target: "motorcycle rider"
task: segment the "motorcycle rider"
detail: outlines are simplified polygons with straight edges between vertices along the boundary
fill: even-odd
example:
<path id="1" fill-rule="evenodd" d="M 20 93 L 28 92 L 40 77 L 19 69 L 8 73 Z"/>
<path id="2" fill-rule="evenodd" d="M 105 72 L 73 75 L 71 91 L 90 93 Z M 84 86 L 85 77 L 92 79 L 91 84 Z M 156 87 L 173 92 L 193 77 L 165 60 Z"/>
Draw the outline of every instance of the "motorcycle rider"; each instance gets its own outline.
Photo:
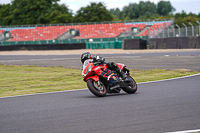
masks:
<path id="1" fill-rule="evenodd" d="M 90 53 L 88 52 L 84 52 L 86 53 L 81 54 L 81 61 L 83 66 L 85 64 L 83 63 L 90 62 L 97 63 L 97 62 L 101 64 L 105 64 L 103 63 L 107 64 L 108 68 L 109 69 L 105 69 L 105 71 L 102 71 L 100 68 L 96 70 L 97 72 L 96 74 L 101 78 L 105 80 L 107 80 L 106 75 L 109 70 L 110 69 L 116 71 L 119 76 L 124 80 L 126 80 L 127 76 L 122 70 L 121 72 L 121 69 L 113 62 L 106 63 L 104 58 L 99 56 L 92 57 Z"/>

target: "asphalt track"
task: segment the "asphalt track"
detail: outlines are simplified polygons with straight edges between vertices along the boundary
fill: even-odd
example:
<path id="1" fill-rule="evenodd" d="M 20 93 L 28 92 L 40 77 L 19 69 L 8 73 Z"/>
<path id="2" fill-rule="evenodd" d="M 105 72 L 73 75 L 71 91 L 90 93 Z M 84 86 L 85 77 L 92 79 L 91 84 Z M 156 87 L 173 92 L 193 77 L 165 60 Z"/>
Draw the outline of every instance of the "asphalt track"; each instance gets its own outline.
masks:
<path id="1" fill-rule="evenodd" d="M 200 128 L 200 108 L 199 104 L 200 98 L 200 88 L 199 90 L 200 82 L 199 83 L 200 75 L 191 77 L 164 81 L 139 84 L 138 87 L 139 89 L 137 93 L 132 95 L 124 93 L 117 95 L 112 95 L 102 98 L 98 98 L 94 96 L 87 90 L 71 91 L 24 96 L 5 98 L 0 98 L 0 132 L 3 133 L 75 133 L 160 133 L 185 130 L 198 129 Z"/>
<path id="2" fill-rule="evenodd" d="M 105 57 L 106 61 L 108 62 L 112 61 L 126 64 L 127 67 L 131 69 L 183 69 L 187 69 L 196 71 L 200 71 L 200 51 L 195 51 L 197 52 L 172 52 L 152 53 L 148 53 L 126 54 L 101 54 L 99 55 Z M 49 66 L 59 66 L 81 68 L 80 57 L 80 55 L 0 55 L 0 64 L 4 64 L 23 65 L 30 65 Z"/>
<path id="3" fill-rule="evenodd" d="M 178 131 L 200 129 L 200 108 L 199 104 L 200 100 L 200 75 L 195 76 L 165 81 L 138 84 L 138 93 L 130 95 L 123 92 L 118 95 L 112 95 L 102 98 L 98 98 L 92 95 L 87 89 L 76 91 L 71 91 L 33 95 L 12 97 L 0 98 L 0 133 L 66 133 L 116 133 L 160 133 Z M 199 52 L 195 53 L 182 52 L 180 53 L 138 54 L 103 55 L 107 60 L 122 61 L 129 65 L 138 63 L 134 68 L 138 65 L 144 69 L 151 66 L 151 69 L 165 67 L 161 63 L 165 63 L 170 67 L 166 69 L 183 69 L 200 70 L 199 66 L 200 60 Z M 4 55 L 0 57 L 0 64 L 36 65 L 46 66 L 61 65 L 68 67 L 74 65 L 79 59 L 78 55 L 43 56 L 39 55 L 31 56 L 8 56 Z M 138 62 L 138 60 L 145 60 L 142 62 Z M 78 66 L 75 67 L 80 67 L 80 62 Z M 155 64 L 151 63 L 153 60 Z"/>

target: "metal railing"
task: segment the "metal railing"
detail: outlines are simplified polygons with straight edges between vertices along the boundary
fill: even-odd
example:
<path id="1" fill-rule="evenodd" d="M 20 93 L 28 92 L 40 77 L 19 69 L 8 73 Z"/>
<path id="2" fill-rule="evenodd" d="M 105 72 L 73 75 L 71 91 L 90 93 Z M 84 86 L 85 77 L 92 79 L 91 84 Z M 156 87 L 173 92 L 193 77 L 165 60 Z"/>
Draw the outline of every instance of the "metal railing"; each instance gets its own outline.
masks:
<path id="1" fill-rule="evenodd" d="M 196 36 L 200 36 L 200 28 L 200 24 L 197 20 L 198 26 L 195 26 L 190 23 L 188 24 L 191 26 L 186 26 L 186 24 L 181 24 L 185 27 L 182 27 L 176 24 L 168 26 L 169 27 L 162 27 L 151 30 L 149 28 L 148 31 L 149 38 L 161 38 L 178 37 L 187 37 Z"/>

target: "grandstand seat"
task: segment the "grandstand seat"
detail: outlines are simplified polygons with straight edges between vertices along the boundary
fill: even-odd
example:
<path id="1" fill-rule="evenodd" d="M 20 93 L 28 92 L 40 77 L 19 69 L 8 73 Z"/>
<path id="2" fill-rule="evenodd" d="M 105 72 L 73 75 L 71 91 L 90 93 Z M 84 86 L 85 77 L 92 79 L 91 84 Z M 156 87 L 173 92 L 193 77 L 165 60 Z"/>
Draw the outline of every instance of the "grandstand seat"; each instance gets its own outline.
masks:
<path id="1" fill-rule="evenodd" d="M 158 29 L 161 29 L 161 27 L 165 29 L 167 27 L 172 24 L 169 22 L 165 22 L 161 23 L 156 23 L 150 27 L 149 26 L 150 34 L 153 34 L 153 30 L 154 31 Z M 146 29 L 146 30 L 138 35 L 139 36 L 148 36 L 148 29 Z"/>
<path id="2" fill-rule="evenodd" d="M 6 31 L 4 30 L 0 30 L 0 34 L 4 33 Z"/>
<path id="3" fill-rule="evenodd" d="M 111 23 L 109 24 L 98 24 L 80 25 L 76 25 L 56 26 L 45 26 L 26 29 L 14 29 L 10 31 L 11 33 L 12 38 L 8 41 L 25 41 L 44 40 L 53 40 L 58 38 L 58 37 L 71 29 L 79 30 L 80 34 L 80 36 L 75 38 L 80 38 L 84 39 L 91 38 L 102 38 L 100 37 L 107 38 L 116 37 L 118 36 L 125 31 L 126 31 L 132 28 L 133 27 L 139 27 L 139 29 L 140 31 L 146 27 L 146 24 L 135 24 L 115 23 Z M 0 32 L 1 34 L 1 30 Z"/>

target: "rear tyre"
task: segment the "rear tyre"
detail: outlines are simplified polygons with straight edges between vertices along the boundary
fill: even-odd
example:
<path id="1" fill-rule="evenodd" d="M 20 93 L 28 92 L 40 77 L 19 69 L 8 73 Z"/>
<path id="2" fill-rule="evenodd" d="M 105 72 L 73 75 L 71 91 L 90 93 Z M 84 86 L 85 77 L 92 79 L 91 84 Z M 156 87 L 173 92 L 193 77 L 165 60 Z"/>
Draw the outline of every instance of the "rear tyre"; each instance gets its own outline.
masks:
<path id="1" fill-rule="evenodd" d="M 100 81 L 95 81 L 92 79 L 88 79 L 87 81 L 87 85 L 89 89 L 91 92 L 92 93 L 96 96 L 98 97 L 102 97 L 106 96 L 107 91 L 106 88 L 103 83 L 99 80 Z"/>
<path id="2" fill-rule="evenodd" d="M 124 83 L 124 85 L 126 86 L 122 87 L 123 91 L 124 91 L 129 94 L 132 94 L 136 92 L 137 90 L 137 85 L 135 81 L 131 76 L 127 75 L 127 78 L 131 81 L 128 83 Z"/>

